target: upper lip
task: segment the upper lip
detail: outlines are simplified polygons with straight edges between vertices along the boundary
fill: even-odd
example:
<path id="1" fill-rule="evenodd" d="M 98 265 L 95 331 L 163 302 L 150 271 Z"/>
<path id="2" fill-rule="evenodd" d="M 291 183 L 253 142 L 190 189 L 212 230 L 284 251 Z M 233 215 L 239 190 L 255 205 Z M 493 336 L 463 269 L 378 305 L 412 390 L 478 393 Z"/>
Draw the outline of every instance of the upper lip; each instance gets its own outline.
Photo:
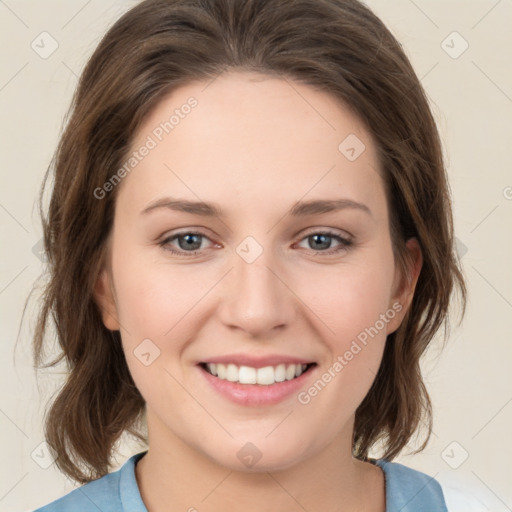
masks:
<path id="1" fill-rule="evenodd" d="M 244 354 L 231 354 L 208 358 L 202 361 L 202 363 L 225 364 L 223 365 L 232 364 L 239 366 L 246 366 L 256 368 L 261 368 L 269 366 L 277 366 L 281 364 L 289 365 L 292 364 L 312 364 L 313 361 L 292 356 L 282 355 L 270 355 L 257 357 L 252 355 Z"/>

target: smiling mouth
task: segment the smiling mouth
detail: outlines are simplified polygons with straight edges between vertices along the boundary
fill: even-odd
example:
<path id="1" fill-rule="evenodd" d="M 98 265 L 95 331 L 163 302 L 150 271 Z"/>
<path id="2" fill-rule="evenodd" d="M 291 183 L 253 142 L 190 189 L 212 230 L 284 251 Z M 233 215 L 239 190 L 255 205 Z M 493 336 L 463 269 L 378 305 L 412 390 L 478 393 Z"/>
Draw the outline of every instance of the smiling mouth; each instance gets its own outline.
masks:
<path id="1" fill-rule="evenodd" d="M 269 366 L 258 368 L 247 366 L 239 366 L 234 364 L 206 363 L 199 364 L 205 371 L 221 380 L 242 384 L 256 384 L 264 386 L 274 385 L 273 384 L 296 379 L 316 365 L 316 363 L 304 364 L 281 364 L 274 366 Z"/>

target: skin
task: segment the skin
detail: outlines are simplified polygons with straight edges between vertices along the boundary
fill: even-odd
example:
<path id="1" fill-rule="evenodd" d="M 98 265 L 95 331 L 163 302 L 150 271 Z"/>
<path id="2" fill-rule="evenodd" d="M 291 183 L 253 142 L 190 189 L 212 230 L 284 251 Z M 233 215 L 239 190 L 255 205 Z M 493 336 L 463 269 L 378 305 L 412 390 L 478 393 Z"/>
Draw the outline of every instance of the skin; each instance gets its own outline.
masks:
<path id="1" fill-rule="evenodd" d="M 387 203 L 374 143 L 359 119 L 328 94 L 295 82 L 248 72 L 229 72 L 209 83 L 190 83 L 175 90 L 155 108 L 136 135 L 132 148 L 139 148 L 156 127 L 193 95 L 199 103 L 118 185 L 114 223 L 105 267 L 97 279 L 96 294 L 106 328 L 120 331 L 129 369 L 146 402 L 150 452 L 136 466 L 136 475 L 143 500 L 150 512 L 197 509 L 201 511 L 242 510 L 290 511 L 351 510 L 385 511 L 385 488 L 382 470 L 374 465 L 355 460 L 350 453 L 355 412 L 371 386 L 380 363 L 387 336 L 398 328 L 410 304 L 423 260 L 416 239 L 406 243 L 414 264 L 408 281 L 395 264 L 390 237 Z M 336 376 L 307 404 L 300 404 L 295 394 L 275 405 L 249 406 L 235 404 L 218 394 L 201 375 L 196 362 L 225 354 L 282 354 L 304 358 L 317 363 L 302 390 L 306 390 L 348 350 L 357 336 L 396 304 L 402 308 Z M 159 208 L 140 214 L 151 203 L 166 196 L 217 203 L 226 213 L 222 220 Z M 347 198 L 367 205 L 372 214 L 352 208 L 296 219 L 286 213 L 297 201 Z M 351 246 L 326 256 L 309 236 L 329 229 L 354 241 Z M 158 242 L 186 231 L 203 231 L 199 255 L 187 256 L 186 241 L 175 239 L 163 247 Z M 349 161 L 337 148 L 349 134 L 355 134 L 367 147 L 355 161 Z M 264 252 L 250 264 L 235 251 L 248 235 L 255 239 Z M 133 352 L 147 338 L 160 350 L 159 356 L 146 367 Z M 249 441 L 263 454 L 255 467 L 245 467 L 236 454 Z M 340 247 L 341 243 L 333 236 L 326 252 Z M 169 247 L 186 254 L 180 256 L 170 253 Z"/>

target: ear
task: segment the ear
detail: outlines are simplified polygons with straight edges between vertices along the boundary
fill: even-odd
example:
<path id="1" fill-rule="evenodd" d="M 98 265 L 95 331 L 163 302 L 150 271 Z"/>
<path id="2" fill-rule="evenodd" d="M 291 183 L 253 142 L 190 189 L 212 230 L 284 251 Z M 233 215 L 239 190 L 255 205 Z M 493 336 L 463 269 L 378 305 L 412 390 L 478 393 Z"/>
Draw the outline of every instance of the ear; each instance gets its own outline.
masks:
<path id="1" fill-rule="evenodd" d="M 120 329 L 120 325 L 117 319 L 118 318 L 117 309 L 114 297 L 113 288 L 110 275 L 106 269 L 102 269 L 98 276 L 94 288 L 94 298 L 101 312 L 103 323 L 107 329 L 114 331 Z"/>
<path id="2" fill-rule="evenodd" d="M 391 334 L 398 329 L 411 305 L 416 285 L 423 263 L 423 259 L 421 250 L 417 238 L 412 238 L 406 241 L 406 248 L 408 255 L 407 259 L 409 264 L 406 276 L 397 265 L 395 268 L 395 274 L 393 288 L 393 293 L 389 304 L 389 308 L 396 312 L 395 316 L 389 321 L 388 325 L 387 334 Z"/>

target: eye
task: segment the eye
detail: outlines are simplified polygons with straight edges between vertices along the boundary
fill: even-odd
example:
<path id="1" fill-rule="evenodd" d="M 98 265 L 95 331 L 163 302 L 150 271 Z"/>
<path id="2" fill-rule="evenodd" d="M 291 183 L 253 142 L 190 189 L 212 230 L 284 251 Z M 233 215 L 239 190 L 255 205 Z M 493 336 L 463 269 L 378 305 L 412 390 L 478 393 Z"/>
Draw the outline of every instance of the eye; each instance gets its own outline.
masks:
<path id="1" fill-rule="evenodd" d="M 312 232 L 302 239 L 308 242 L 308 245 L 313 248 L 315 253 L 323 253 L 326 255 L 337 253 L 348 249 L 353 243 L 353 241 L 341 236 L 337 233 L 332 231 L 320 231 L 316 232 Z M 331 250 L 332 241 L 333 239 L 338 241 L 338 246 Z"/>
<path id="2" fill-rule="evenodd" d="M 174 254 L 181 256 L 183 255 L 188 256 L 196 255 L 200 251 L 202 238 L 207 239 L 209 238 L 203 233 L 193 231 L 195 232 L 184 232 L 176 234 L 166 238 L 159 243 L 160 246 Z M 178 245 L 180 250 L 176 250 L 170 243 L 178 240 Z"/>
<path id="3" fill-rule="evenodd" d="M 205 247 L 201 248 L 203 239 L 210 240 L 208 236 L 201 232 L 197 231 L 188 231 L 175 234 L 162 240 L 159 245 L 168 251 L 179 256 L 194 256 L 200 254 Z M 300 240 L 307 241 L 315 254 L 329 255 L 346 250 L 353 244 L 352 240 L 342 237 L 337 232 L 328 231 L 318 231 L 312 232 Z M 331 249 L 333 239 L 337 241 L 338 245 Z M 171 244 L 177 241 L 178 247 Z"/>

